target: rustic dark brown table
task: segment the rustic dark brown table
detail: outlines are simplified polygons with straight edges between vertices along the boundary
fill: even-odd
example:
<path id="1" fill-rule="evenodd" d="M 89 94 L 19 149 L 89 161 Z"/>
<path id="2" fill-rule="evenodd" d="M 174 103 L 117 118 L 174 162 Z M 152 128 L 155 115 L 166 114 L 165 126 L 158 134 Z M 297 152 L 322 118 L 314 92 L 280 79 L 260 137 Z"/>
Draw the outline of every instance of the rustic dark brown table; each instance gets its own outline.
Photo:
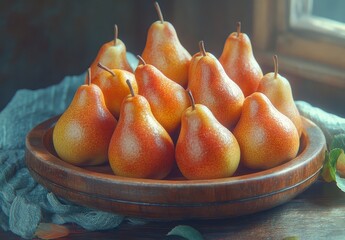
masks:
<path id="1" fill-rule="evenodd" d="M 231 219 L 200 221 L 158 222 L 151 222 L 141 225 L 134 225 L 127 222 L 122 223 L 118 228 L 111 230 L 90 232 L 86 231 L 75 225 L 67 225 L 71 231 L 69 237 L 59 238 L 64 240 L 75 239 L 96 239 L 100 240 L 109 239 L 182 239 L 175 237 L 166 237 L 166 234 L 174 227 L 181 224 L 188 225 L 193 227 L 201 232 L 205 239 L 268 239 L 284 239 L 290 237 L 296 237 L 296 239 L 327 239 L 331 240 L 336 239 L 345 239 L 345 193 L 339 190 L 334 183 L 327 183 L 319 180 L 304 192 L 287 203 L 266 211 L 246 216 L 239 217 Z M 16 240 L 21 238 L 10 232 L 6 232 L 0 231 L 0 240 Z"/>

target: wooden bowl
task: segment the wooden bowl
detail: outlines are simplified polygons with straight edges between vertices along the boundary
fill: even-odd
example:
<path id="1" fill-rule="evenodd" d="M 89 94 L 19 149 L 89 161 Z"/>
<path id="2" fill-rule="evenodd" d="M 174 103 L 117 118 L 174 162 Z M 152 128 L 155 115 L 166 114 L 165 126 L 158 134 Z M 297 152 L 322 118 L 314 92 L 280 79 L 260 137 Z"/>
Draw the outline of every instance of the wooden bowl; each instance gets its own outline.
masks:
<path id="1" fill-rule="evenodd" d="M 121 214 L 127 216 L 152 219 L 169 220 L 196 219 L 212 219 L 233 217 L 253 213 L 274 207 L 288 201 L 303 191 L 317 179 L 323 164 L 326 146 L 324 134 L 314 123 L 303 117 L 304 130 L 301 139 L 300 152 L 296 158 L 282 165 L 265 171 L 253 172 L 243 169 L 238 171 L 237 176 L 226 178 L 210 180 L 186 180 L 176 171 L 166 179 L 160 180 L 138 179 L 115 176 L 108 165 L 93 167 L 77 167 L 67 163 L 58 158 L 54 150 L 52 142 L 52 129 L 58 118 L 54 117 L 38 125 L 29 132 L 26 139 L 26 164 L 33 177 L 41 184 L 57 195 L 76 203 L 96 209 Z"/>

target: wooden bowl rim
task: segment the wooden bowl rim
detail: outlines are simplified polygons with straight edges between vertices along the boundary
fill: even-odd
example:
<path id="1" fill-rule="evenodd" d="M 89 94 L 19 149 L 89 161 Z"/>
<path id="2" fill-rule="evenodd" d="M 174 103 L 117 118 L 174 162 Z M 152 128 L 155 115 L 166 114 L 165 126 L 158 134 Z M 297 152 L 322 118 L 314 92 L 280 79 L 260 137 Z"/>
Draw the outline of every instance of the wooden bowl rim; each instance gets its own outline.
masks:
<path id="1" fill-rule="evenodd" d="M 281 187 L 272 186 L 270 189 L 252 193 L 238 198 L 234 197 L 230 197 L 230 199 L 222 199 L 225 201 L 244 200 L 248 198 L 263 196 L 268 196 L 297 186 L 307 181 L 319 173 L 322 167 L 322 162 L 318 161 L 314 168 L 309 170 L 308 166 L 310 162 L 314 161 L 326 149 L 325 138 L 321 130 L 311 121 L 305 118 L 302 118 L 304 126 L 303 137 L 307 144 L 295 159 L 276 167 L 266 170 L 243 175 L 225 178 L 206 180 L 159 180 L 130 178 L 102 173 L 96 173 L 86 169 L 66 163 L 48 151 L 43 142 L 46 133 L 55 123 L 59 116 L 56 116 L 45 121 L 33 128 L 28 134 L 26 140 L 27 154 L 35 154 L 36 160 L 48 165 L 53 168 L 65 171 L 74 176 L 93 180 L 101 184 L 114 184 L 144 191 L 147 190 L 162 191 L 166 193 L 172 189 L 177 189 L 182 192 L 193 194 L 193 191 L 198 192 L 205 189 L 210 189 L 214 190 L 224 188 L 230 189 L 232 186 L 237 187 L 246 184 L 259 184 L 264 185 L 266 179 L 280 177 L 287 178 L 299 169 L 303 169 L 303 176 L 300 177 L 302 181 L 290 183 L 288 178 L 286 184 Z M 122 195 L 118 200 L 122 200 L 131 202 L 147 204 L 145 199 L 141 201 L 127 196 L 122 199 Z M 73 191 L 77 191 L 89 194 L 87 191 L 79 189 L 78 186 L 68 187 Z M 33 171 L 37 174 L 42 174 L 30 167 L 28 162 L 29 171 Z M 213 199 L 205 199 L 200 201 L 212 203 Z M 180 200 L 172 200 L 172 202 L 164 204 L 174 204 Z M 187 200 L 184 204 L 196 204 Z M 103 193 L 98 193 L 98 197 L 103 197 Z"/>

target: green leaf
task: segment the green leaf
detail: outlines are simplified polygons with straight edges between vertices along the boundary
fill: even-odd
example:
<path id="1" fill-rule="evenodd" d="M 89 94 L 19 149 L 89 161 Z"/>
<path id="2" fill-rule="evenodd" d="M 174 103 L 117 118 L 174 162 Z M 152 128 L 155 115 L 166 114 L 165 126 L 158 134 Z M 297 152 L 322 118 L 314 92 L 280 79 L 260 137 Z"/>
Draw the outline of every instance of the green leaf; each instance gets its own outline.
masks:
<path id="1" fill-rule="evenodd" d="M 335 180 L 336 179 L 333 179 L 330 173 L 330 168 L 329 153 L 327 150 L 325 156 L 325 161 L 323 166 L 321 174 L 323 178 L 326 182 L 331 182 Z"/>
<path id="2" fill-rule="evenodd" d="M 345 133 L 343 133 L 341 134 L 335 135 L 333 139 L 331 144 L 330 149 L 339 148 L 343 149 L 345 152 Z"/>
<path id="3" fill-rule="evenodd" d="M 345 178 L 341 178 L 338 173 L 337 175 L 336 173 L 336 183 L 339 189 L 341 189 L 344 193 L 345 191 Z"/>
<path id="4" fill-rule="evenodd" d="M 283 238 L 283 240 L 299 240 L 299 237 L 295 236 L 291 236 Z"/>
<path id="5" fill-rule="evenodd" d="M 344 171 L 345 155 L 344 150 L 339 148 L 335 148 L 337 149 L 332 149 L 329 155 L 328 164 L 330 172 L 330 175 L 334 176 L 334 180 L 335 180 L 338 187 L 340 189 L 344 192 L 345 192 L 345 178 L 340 177 L 343 176 L 344 176 Z"/>
<path id="6" fill-rule="evenodd" d="M 330 171 L 330 175 L 334 181 L 335 179 L 336 181 L 336 164 L 339 156 L 343 151 L 343 150 L 339 148 L 334 148 L 336 149 L 332 149 L 329 154 L 329 161 L 328 166 Z"/>
<path id="7" fill-rule="evenodd" d="M 204 239 L 200 233 L 200 232 L 193 228 L 189 226 L 185 225 L 179 225 L 175 227 L 166 235 L 168 236 L 173 235 L 182 237 L 188 240 L 204 240 Z"/>
<path id="8" fill-rule="evenodd" d="M 327 154 L 326 152 L 326 157 L 324 165 L 321 173 L 324 180 L 328 182 L 335 181 L 339 189 L 341 189 L 344 193 L 345 191 L 345 178 L 343 178 L 345 175 L 345 157 L 344 153 L 345 149 L 345 133 L 340 134 L 336 135 L 332 141 L 330 148 L 332 150 Z"/>

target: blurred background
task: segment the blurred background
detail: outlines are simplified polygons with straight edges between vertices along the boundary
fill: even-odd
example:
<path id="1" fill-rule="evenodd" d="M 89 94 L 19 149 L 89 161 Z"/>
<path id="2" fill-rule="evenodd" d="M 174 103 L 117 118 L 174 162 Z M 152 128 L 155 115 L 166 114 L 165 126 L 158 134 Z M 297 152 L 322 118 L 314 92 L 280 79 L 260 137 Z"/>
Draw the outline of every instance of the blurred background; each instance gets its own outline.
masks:
<path id="1" fill-rule="evenodd" d="M 147 31 L 152 22 L 158 19 L 152 0 L 104 0 L 100 1 L 90 0 L 26 0 L 0 0 L 0 110 L 4 108 L 17 90 L 22 88 L 35 89 L 45 87 L 59 82 L 67 75 L 78 75 L 84 72 L 94 59 L 101 45 L 113 38 L 113 27 L 116 23 L 119 28 L 119 37 L 127 45 L 127 50 L 135 54 L 141 54 L 145 45 Z M 276 1 L 268 0 L 257 1 L 251 0 L 222 0 L 212 1 L 202 0 L 176 1 L 158 0 L 165 19 L 174 25 L 181 42 L 192 55 L 198 51 L 198 42 L 204 39 L 207 51 L 212 52 L 217 58 L 221 54 L 225 40 L 229 34 L 235 30 L 237 21 L 242 21 L 242 31 L 248 34 L 253 43 L 255 55 L 264 72 L 273 71 L 272 54 L 281 52 L 280 73 L 288 78 L 291 82 L 296 99 L 307 101 L 339 115 L 345 116 L 344 98 L 345 92 L 344 68 L 345 62 L 344 57 L 340 57 L 333 68 L 332 63 L 320 61 L 301 56 L 300 52 L 304 52 L 305 47 L 296 44 L 296 53 L 290 53 L 286 50 L 294 46 L 294 36 L 306 31 L 299 29 L 287 33 L 292 27 L 289 15 L 291 7 L 295 1 L 283 0 Z M 297 6 L 310 15 L 322 14 L 322 2 L 315 7 L 309 5 L 314 1 L 303 1 L 302 6 Z M 313 70 L 315 60 L 327 69 L 325 75 L 317 73 L 304 76 L 304 72 Z M 345 17 L 341 19 L 341 10 L 337 21 L 345 21 Z M 325 76 L 320 80 L 314 80 L 320 75 Z M 316 39 L 308 33 L 309 39 Z M 305 62 L 307 67 L 301 68 Z M 344 45 L 339 46 L 345 49 Z"/>

